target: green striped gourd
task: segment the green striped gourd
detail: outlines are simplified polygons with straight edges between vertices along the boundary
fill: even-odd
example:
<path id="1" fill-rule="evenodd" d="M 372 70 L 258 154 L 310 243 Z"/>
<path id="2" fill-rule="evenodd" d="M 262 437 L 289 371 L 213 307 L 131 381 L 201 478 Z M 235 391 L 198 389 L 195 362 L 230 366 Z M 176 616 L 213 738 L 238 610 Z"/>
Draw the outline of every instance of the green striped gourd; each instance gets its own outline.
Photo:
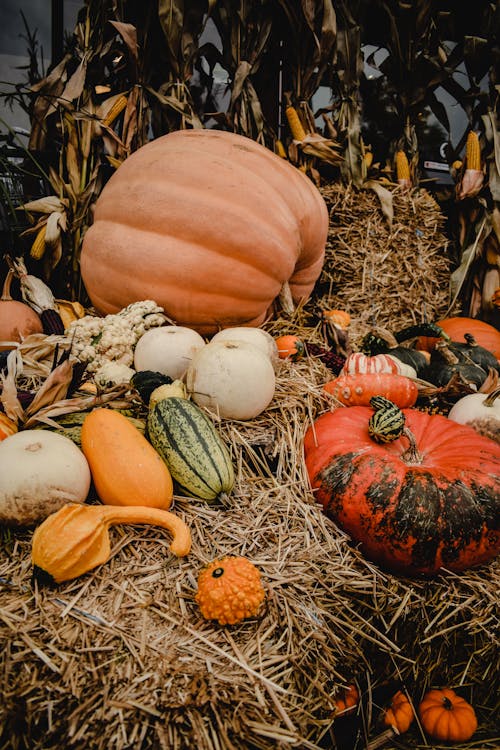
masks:
<path id="1" fill-rule="evenodd" d="M 228 450 L 209 417 L 194 403 L 184 398 L 176 396 L 170 396 L 159 401 L 149 410 L 147 427 L 150 441 L 167 465 L 181 492 L 212 502 L 223 497 L 232 490 L 235 481 L 232 461 Z"/>
<path id="2" fill-rule="evenodd" d="M 381 396 L 375 396 L 370 399 L 370 404 L 374 410 L 374 414 L 370 418 L 368 424 L 368 431 L 373 440 L 379 443 L 385 443 L 394 441 L 402 435 L 405 429 L 405 416 L 399 407 L 388 399 Z"/>

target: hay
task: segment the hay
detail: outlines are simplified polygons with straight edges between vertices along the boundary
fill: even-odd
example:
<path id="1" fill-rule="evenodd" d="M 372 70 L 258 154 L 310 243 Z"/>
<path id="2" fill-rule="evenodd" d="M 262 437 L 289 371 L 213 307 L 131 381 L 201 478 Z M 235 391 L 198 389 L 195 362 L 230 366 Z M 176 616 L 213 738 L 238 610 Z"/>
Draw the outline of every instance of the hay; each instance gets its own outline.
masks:
<path id="1" fill-rule="evenodd" d="M 457 314 L 459 310 L 456 304 L 450 309 L 449 283 L 451 262 L 447 251 L 448 239 L 443 233 L 445 218 L 432 196 L 423 189 L 405 193 L 398 187 L 388 188 L 385 197 L 389 201 L 393 216 L 390 222 L 385 214 L 378 194 L 372 190 L 332 183 L 320 189 L 329 210 L 330 222 L 324 269 L 317 287 L 317 294 L 321 306 L 348 310 L 353 318 L 352 343 L 357 344 L 361 335 L 374 326 L 396 331 L 423 321 L 436 321 L 448 314 Z"/>
<path id="2" fill-rule="evenodd" d="M 0 658 L 2 750 L 84 748 L 95 750 L 134 748 L 218 750 L 297 747 L 315 749 L 331 739 L 335 695 L 354 679 L 363 695 L 360 723 L 360 743 L 380 734 L 378 688 L 404 685 L 416 702 L 430 685 L 459 686 L 477 707 L 481 726 L 473 739 L 485 749 L 499 746 L 494 724 L 498 698 L 492 687 L 498 684 L 498 599 L 500 565 L 493 564 L 484 569 L 430 581 L 406 580 L 380 571 L 349 545 L 349 540 L 318 510 L 308 489 L 301 449 L 303 432 L 312 419 L 329 406 L 320 388 L 327 374 L 321 362 L 309 359 L 296 363 L 284 362 L 278 376 L 275 400 L 264 414 L 248 423 L 224 420 L 217 425 L 231 449 L 239 480 L 230 499 L 223 508 L 176 497 L 174 509 L 192 527 L 193 551 L 186 559 L 175 559 L 168 553 L 169 535 L 161 529 L 125 526 L 111 529 L 113 549 L 110 561 L 86 576 L 53 588 L 43 587 L 31 579 L 30 532 L 3 532 L 0 569 L 0 624 L 3 646 Z M 206 561 L 223 554 L 245 554 L 260 568 L 268 596 L 260 616 L 229 628 L 202 620 L 194 599 L 198 570 Z M 408 736 L 411 747 L 429 747 L 417 726 Z"/>

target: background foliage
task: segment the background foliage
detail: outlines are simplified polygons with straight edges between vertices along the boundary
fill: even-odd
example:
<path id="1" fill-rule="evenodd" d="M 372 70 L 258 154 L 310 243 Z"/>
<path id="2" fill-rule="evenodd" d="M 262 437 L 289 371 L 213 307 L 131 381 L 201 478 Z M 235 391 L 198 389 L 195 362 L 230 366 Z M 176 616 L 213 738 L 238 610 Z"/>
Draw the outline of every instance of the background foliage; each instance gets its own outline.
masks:
<path id="1" fill-rule="evenodd" d="M 82 237 L 92 218 L 92 206 L 106 180 L 125 158 L 149 139 L 180 128 L 217 127 L 246 135 L 277 151 L 283 144 L 287 157 L 318 181 L 345 181 L 360 186 L 370 179 L 392 179 L 395 150 L 403 149 L 409 158 L 413 186 L 421 185 L 421 146 L 437 139 L 438 126 L 450 134 L 449 112 L 436 92 L 445 92 L 464 110 L 464 133 L 455 144 L 449 136 L 446 158 L 450 165 L 462 156 L 468 129 L 480 132 L 488 187 L 472 205 L 457 205 L 453 185 L 437 196 L 449 214 L 457 268 L 468 258 L 455 286 L 475 315 L 489 316 L 481 300 L 472 303 L 473 289 L 487 270 L 483 259 L 484 226 L 498 248 L 497 206 L 499 195 L 498 91 L 500 3 L 477 1 L 473 12 L 450 2 L 399 2 L 395 0 L 190 0 L 160 0 L 157 4 L 126 0 L 84 0 L 73 35 L 66 40 L 63 58 L 55 61 L 47 74 L 39 73 L 36 61 L 36 38 L 27 33 L 30 61 L 25 84 L 17 84 L 6 94 L 7 102 L 15 100 L 30 114 L 31 130 L 25 159 L 14 168 L 6 146 L 2 153 L 3 171 L 10 171 L 21 185 L 19 205 L 41 196 L 54 195 L 61 201 L 58 219 L 53 217 L 39 271 L 56 286 L 59 296 L 84 299 L 79 277 L 79 256 Z M 46 211 L 21 212 L 4 186 L 4 211 L 7 234 L 3 244 L 8 253 L 28 255 L 34 239 L 51 217 Z M 286 104 L 295 105 L 312 142 L 298 143 L 292 139 L 285 115 Z M 315 97 L 321 85 L 325 103 L 314 112 Z M 366 150 L 373 154 L 373 166 L 367 176 Z"/>

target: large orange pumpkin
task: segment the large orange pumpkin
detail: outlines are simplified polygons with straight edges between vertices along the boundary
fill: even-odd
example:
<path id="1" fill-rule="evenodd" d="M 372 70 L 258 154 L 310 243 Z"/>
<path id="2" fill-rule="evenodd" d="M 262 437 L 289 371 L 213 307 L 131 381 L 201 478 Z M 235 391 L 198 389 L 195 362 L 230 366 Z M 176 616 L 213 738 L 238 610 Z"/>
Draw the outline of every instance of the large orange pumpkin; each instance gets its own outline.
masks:
<path id="1" fill-rule="evenodd" d="M 324 512 L 346 531 L 366 556 L 386 568 L 408 575 L 435 575 L 443 569 L 457 572 L 492 560 L 500 551 L 500 446 L 467 426 L 455 424 L 445 416 L 427 414 L 414 409 L 402 409 L 407 431 L 393 442 L 376 443 L 369 434 L 369 421 L 374 412 L 369 406 L 351 406 L 322 414 L 306 432 L 304 443 L 306 467 L 317 501 L 322 503 Z"/>
<path id="2" fill-rule="evenodd" d="M 206 336 L 224 327 L 244 325 L 258 326 L 265 320 L 284 283 L 288 281 L 293 299 L 297 302 L 308 297 L 322 269 L 328 225 L 328 212 L 323 198 L 311 180 L 288 162 L 249 138 L 222 131 L 198 129 L 177 131 L 156 139 L 137 150 L 122 164 L 106 185 L 96 203 L 94 222 L 85 235 L 81 259 L 82 278 L 93 305 L 100 314 L 114 313 L 131 302 L 153 298 L 178 324 L 193 328 Z"/>

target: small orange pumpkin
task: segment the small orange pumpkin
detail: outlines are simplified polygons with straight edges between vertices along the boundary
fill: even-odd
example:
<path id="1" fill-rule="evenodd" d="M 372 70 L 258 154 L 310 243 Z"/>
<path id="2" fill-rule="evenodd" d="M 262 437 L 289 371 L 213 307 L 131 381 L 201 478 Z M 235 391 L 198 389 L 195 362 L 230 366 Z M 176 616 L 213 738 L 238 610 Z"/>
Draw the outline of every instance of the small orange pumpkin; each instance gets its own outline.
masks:
<path id="1" fill-rule="evenodd" d="M 303 341 L 297 336 L 292 334 L 289 334 L 278 337 L 275 341 L 278 349 L 279 358 L 284 359 L 290 358 L 293 361 L 297 361 L 304 355 L 305 349 Z"/>
<path id="2" fill-rule="evenodd" d="M 40 317 L 28 304 L 13 299 L 10 292 L 11 284 L 14 274 L 13 270 L 9 269 L 5 278 L 0 297 L 0 351 L 7 350 L 15 348 L 17 342 L 21 342 L 26 337 L 34 333 L 42 333 L 43 329 L 42 323 Z"/>
<path id="3" fill-rule="evenodd" d="M 234 624 L 257 614 L 265 597 L 265 591 L 262 584 L 260 571 L 250 560 L 241 556 L 226 556 L 211 562 L 200 571 L 198 578 L 198 589 L 195 599 L 199 605 L 202 616 L 206 619 L 216 619 L 220 625 Z"/>
<path id="4" fill-rule="evenodd" d="M 413 708 L 406 694 L 401 691 L 397 691 L 391 699 L 390 703 L 385 710 L 383 716 L 383 722 L 385 726 L 391 727 L 395 727 L 400 734 L 407 731 L 415 718 Z"/>
<path id="5" fill-rule="evenodd" d="M 355 709 L 359 702 L 359 692 L 357 687 L 355 684 L 351 684 L 341 691 L 341 692 L 335 701 L 336 714 L 345 713 L 350 713 Z"/>
<path id="6" fill-rule="evenodd" d="M 18 431 L 17 423 L 11 419 L 4 413 L 0 413 L 0 441 L 14 434 Z"/>
<path id="7" fill-rule="evenodd" d="M 430 689 L 424 696 L 418 708 L 419 719 L 425 732 L 435 739 L 450 742 L 463 742 L 468 740 L 476 731 L 478 724 L 474 709 L 465 699 L 458 695 L 450 688 Z"/>
<path id="8" fill-rule="evenodd" d="M 350 326 L 351 318 L 350 314 L 348 312 L 341 309 L 333 309 L 331 310 L 323 310 L 321 314 L 322 320 L 327 323 L 330 323 L 343 330 L 345 330 Z"/>

